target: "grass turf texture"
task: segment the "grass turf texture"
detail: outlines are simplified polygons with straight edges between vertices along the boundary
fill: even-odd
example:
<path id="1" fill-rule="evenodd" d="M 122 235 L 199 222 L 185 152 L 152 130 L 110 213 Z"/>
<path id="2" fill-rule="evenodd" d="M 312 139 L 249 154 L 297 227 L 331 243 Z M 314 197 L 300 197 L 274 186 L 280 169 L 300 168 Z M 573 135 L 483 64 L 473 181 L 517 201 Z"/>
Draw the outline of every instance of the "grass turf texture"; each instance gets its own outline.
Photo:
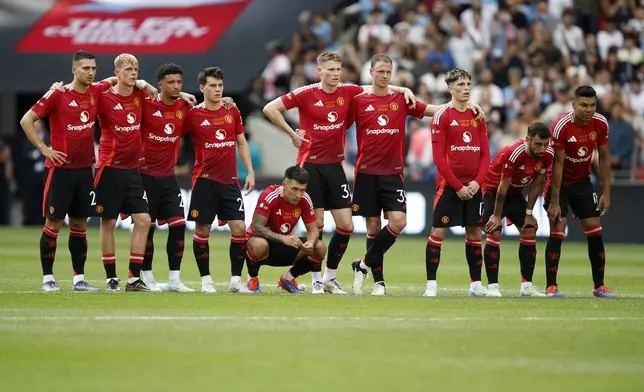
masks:
<path id="1" fill-rule="evenodd" d="M 291 296 L 278 292 L 275 283 L 282 269 L 267 267 L 261 269 L 262 295 L 243 296 L 225 294 L 229 282 L 228 235 L 216 233 L 211 236 L 211 271 L 221 294 L 210 296 L 201 294 L 71 293 L 71 265 L 65 229 L 61 230 L 54 271 L 63 292 L 56 294 L 38 294 L 41 278 L 38 247 L 39 229 L 0 229 L 0 381 L 3 391 L 27 391 L 45 388 L 54 391 L 107 391 L 133 387 L 148 391 L 196 391 L 205 388 L 218 390 L 267 391 L 390 391 L 394 390 L 483 391 L 639 391 L 644 380 L 644 286 L 643 246 L 607 244 L 607 283 L 620 298 L 612 300 L 590 298 L 592 282 L 585 243 L 564 243 L 559 275 L 560 288 L 567 298 L 519 298 L 518 240 L 503 240 L 500 281 L 504 298 L 467 298 L 468 279 L 463 240 L 445 241 L 438 277 L 440 298 L 423 298 L 425 238 L 400 238 L 386 257 L 384 271 L 389 286 L 387 298 L 314 296 Z M 90 230 L 86 278 L 104 290 L 104 273 L 100 259 L 98 231 Z M 354 236 L 340 267 L 338 278 L 350 291 L 350 261 L 364 253 L 365 237 Z M 201 288 L 188 232 L 181 279 L 195 289 Z M 157 231 L 154 274 L 159 282 L 167 281 L 165 246 L 166 231 Z M 126 278 L 129 232 L 117 231 L 117 266 L 120 278 Z M 546 240 L 539 238 L 535 285 L 544 290 L 543 254 Z M 310 275 L 300 278 L 310 292 Z M 369 293 L 373 284 L 370 276 L 364 292 Z"/>

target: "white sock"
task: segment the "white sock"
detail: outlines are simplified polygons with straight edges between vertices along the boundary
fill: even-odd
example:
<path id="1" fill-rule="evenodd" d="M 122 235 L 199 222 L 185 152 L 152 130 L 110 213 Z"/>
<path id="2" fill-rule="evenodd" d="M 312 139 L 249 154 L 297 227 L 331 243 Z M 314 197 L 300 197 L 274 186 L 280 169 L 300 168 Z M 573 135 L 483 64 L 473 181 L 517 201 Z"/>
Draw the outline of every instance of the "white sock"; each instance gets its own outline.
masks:
<path id="1" fill-rule="evenodd" d="M 211 284 L 213 283 L 212 279 L 210 275 L 206 275 L 201 277 L 202 282 L 202 286 L 207 284 Z"/>
<path id="2" fill-rule="evenodd" d="M 312 282 L 314 283 L 319 281 L 320 283 L 322 280 L 322 276 L 321 272 L 311 272 Z"/>
<path id="3" fill-rule="evenodd" d="M 134 278 L 129 278 L 127 279 L 127 283 L 130 284 L 135 282 L 141 278 L 138 277 L 132 277 Z"/>
<path id="4" fill-rule="evenodd" d="M 428 280 L 427 283 L 427 287 L 437 287 L 437 281 L 435 280 Z"/>
<path id="5" fill-rule="evenodd" d="M 174 271 L 172 270 L 170 271 L 169 272 L 169 280 L 172 282 L 176 282 L 180 281 L 180 271 L 178 270 Z"/>
<path id="6" fill-rule="evenodd" d="M 327 267 L 325 267 L 325 268 L 323 280 L 324 282 L 332 280 L 336 278 L 336 271 L 338 270 L 330 269 Z"/>
<path id="7" fill-rule="evenodd" d="M 364 260 L 361 260 L 360 264 L 360 268 L 362 269 L 369 270 L 369 268 L 364 262 Z"/>
<path id="8" fill-rule="evenodd" d="M 287 280 L 293 280 L 294 278 L 295 277 L 291 274 L 290 270 L 288 271 L 287 272 L 283 274 L 283 277 Z"/>
<path id="9" fill-rule="evenodd" d="M 78 274 L 73 276 L 73 283 L 74 285 L 80 282 L 85 280 L 84 278 L 84 274 Z"/>
<path id="10" fill-rule="evenodd" d="M 488 285 L 489 288 L 493 288 L 494 287 L 499 288 L 499 284 L 497 283 L 492 283 Z"/>
<path id="11" fill-rule="evenodd" d="M 152 272 L 151 270 L 149 271 L 142 271 L 142 275 L 143 279 L 144 282 L 153 281 L 154 281 L 154 277 Z"/>
<path id="12" fill-rule="evenodd" d="M 521 282 L 521 289 L 525 289 L 530 287 L 532 286 L 532 282 Z"/>
<path id="13" fill-rule="evenodd" d="M 473 281 L 475 282 L 470 282 L 470 287 L 473 288 L 478 287 L 482 287 L 482 285 L 481 281 Z"/>
<path id="14" fill-rule="evenodd" d="M 231 279 L 231 285 L 235 283 L 241 283 L 241 276 L 232 276 Z"/>
<path id="15" fill-rule="evenodd" d="M 43 284 L 51 281 L 55 281 L 53 275 L 44 275 L 43 278 Z"/>

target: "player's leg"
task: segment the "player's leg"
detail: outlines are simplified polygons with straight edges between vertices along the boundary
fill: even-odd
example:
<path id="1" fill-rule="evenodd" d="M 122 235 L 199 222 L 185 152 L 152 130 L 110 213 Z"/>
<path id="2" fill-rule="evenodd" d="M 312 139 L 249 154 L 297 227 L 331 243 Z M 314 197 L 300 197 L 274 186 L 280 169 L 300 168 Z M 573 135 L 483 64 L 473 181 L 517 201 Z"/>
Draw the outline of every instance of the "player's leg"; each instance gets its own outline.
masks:
<path id="1" fill-rule="evenodd" d="M 248 289 L 241 281 L 241 276 L 244 264 L 245 257 L 246 237 L 245 212 L 243 199 L 241 193 L 240 187 L 236 184 L 216 184 L 220 200 L 218 218 L 228 223 L 231 233 L 231 239 L 229 247 L 229 255 L 231 270 L 231 277 L 229 293 L 251 293 Z"/>
<path id="2" fill-rule="evenodd" d="M 319 239 L 315 241 L 312 251 L 304 251 L 300 250 L 296 252 L 295 247 L 284 251 L 285 254 L 290 252 L 296 253 L 294 265 L 281 276 L 278 282 L 279 287 L 292 294 L 300 294 L 303 292 L 296 280 L 299 277 L 311 271 L 316 265 L 321 264 L 326 253 L 326 245 Z"/>
<path id="3" fill-rule="evenodd" d="M 251 292 L 256 293 L 261 291 L 259 280 L 259 271 L 262 263 L 267 260 L 269 253 L 269 244 L 266 239 L 258 237 L 250 237 L 246 244 L 246 255 L 248 278 L 247 287 Z"/>
<path id="4" fill-rule="evenodd" d="M 558 291 L 557 277 L 558 269 L 561 253 L 561 249 L 567 222 L 567 202 L 566 189 L 562 187 L 560 193 L 561 219 L 555 222 L 550 221 L 550 234 L 546 246 L 545 254 L 546 284 L 546 295 L 553 297 L 560 297 L 564 296 Z M 544 203 L 544 209 L 547 211 L 550 204 L 551 192 L 551 187 L 546 184 Z"/>
<path id="5" fill-rule="evenodd" d="M 319 231 L 319 239 L 322 239 L 323 235 L 324 220 L 326 199 L 325 192 L 324 172 L 321 165 L 308 163 L 304 163 L 303 168 L 306 169 L 309 174 L 309 180 L 307 184 L 307 191 L 313 203 L 315 216 Z M 321 266 L 314 266 L 311 271 L 312 287 L 312 292 L 315 294 L 323 294 Z"/>
<path id="6" fill-rule="evenodd" d="M 126 291 L 145 292 L 160 292 L 161 290 L 156 286 L 153 291 L 144 283 L 140 276 L 140 273 L 143 263 L 148 235 L 151 223 L 151 219 L 148 213 L 149 209 L 147 193 L 143 185 L 143 182 L 138 171 L 134 169 L 122 172 L 126 182 L 125 198 L 121 211 L 126 214 L 131 215 L 133 226 L 130 248 L 130 255 L 128 269 L 128 278 L 126 287 Z"/>
<path id="7" fill-rule="evenodd" d="M 154 237 L 156 225 L 156 221 L 159 216 L 159 210 L 160 196 L 157 178 L 142 174 L 141 177 L 148 201 L 148 211 L 151 221 L 147 235 L 143 263 L 142 262 L 141 272 L 144 283 L 153 291 L 158 291 L 159 289 L 152 271 L 152 267 L 154 256 Z"/>
<path id="8" fill-rule="evenodd" d="M 486 291 L 482 285 L 481 280 L 483 259 L 481 246 L 482 242 L 482 231 L 480 226 L 482 222 L 483 205 L 482 194 L 480 189 L 478 193 L 464 203 L 464 217 L 463 222 L 466 230 L 465 241 L 465 251 L 470 277 L 470 283 L 469 296 L 486 296 Z"/>
<path id="9" fill-rule="evenodd" d="M 57 245 L 57 238 L 65 216 L 67 206 L 70 200 L 68 195 L 66 195 L 66 172 L 64 169 L 52 168 L 47 168 L 46 178 L 44 187 L 43 206 L 43 215 L 46 219 L 39 243 L 40 249 L 40 257 L 43 279 L 41 291 L 46 292 L 59 292 L 60 290 L 54 278 L 53 269 Z"/>
<path id="10" fill-rule="evenodd" d="M 488 293 L 491 296 L 501 296 L 498 281 L 498 277 L 500 257 L 500 248 L 502 227 L 500 227 L 492 233 L 486 233 L 486 241 L 484 249 L 484 262 L 488 284 Z M 483 204 L 482 226 L 483 229 L 493 214 L 496 201 L 496 193 L 492 192 L 487 192 L 484 197 Z M 509 198 L 504 203 L 502 218 L 505 216 L 505 206 L 508 202 Z"/>
<path id="11" fill-rule="evenodd" d="M 195 230 L 193 240 L 193 251 L 197 266 L 201 277 L 203 293 L 214 294 L 216 293 L 209 269 L 209 257 L 210 253 L 209 244 L 209 236 L 213 220 L 217 214 L 219 203 L 219 198 L 216 192 L 215 182 L 203 179 L 198 179 L 193 186 L 188 219 L 195 222 Z"/>

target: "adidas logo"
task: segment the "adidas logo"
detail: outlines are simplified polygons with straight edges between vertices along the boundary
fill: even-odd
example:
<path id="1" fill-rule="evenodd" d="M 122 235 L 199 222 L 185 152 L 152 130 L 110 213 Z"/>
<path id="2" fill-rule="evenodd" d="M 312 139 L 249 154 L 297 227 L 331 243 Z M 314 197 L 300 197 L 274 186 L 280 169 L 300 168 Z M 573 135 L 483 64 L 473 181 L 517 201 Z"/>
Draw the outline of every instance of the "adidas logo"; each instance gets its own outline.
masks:
<path id="1" fill-rule="evenodd" d="M 318 101 L 314 104 L 314 106 L 323 107 L 324 107 L 324 105 L 322 101 L 320 100 Z"/>
<path id="2" fill-rule="evenodd" d="M 157 110 L 157 111 L 152 115 L 158 117 L 162 117 L 162 116 L 161 112 Z"/>
<path id="3" fill-rule="evenodd" d="M 365 111 L 368 112 L 375 111 L 374 107 L 371 105 L 369 105 L 366 109 Z"/>
<path id="4" fill-rule="evenodd" d="M 452 120 L 452 123 L 451 121 L 450 126 L 457 126 L 461 125 L 455 120 Z"/>
<path id="5" fill-rule="evenodd" d="M 577 140 L 574 135 L 570 137 L 567 141 L 568 142 L 577 142 Z"/>
<path id="6" fill-rule="evenodd" d="M 79 106 L 76 102 L 75 100 L 72 100 L 69 104 L 70 107 L 77 107 Z"/>
<path id="7" fill-rule="evenodd" d="M 123 110 L 123 108 L 119 102 L 113 109 L 116 110 Z"/>
<path id="8" fill-rule="evenodd" d="M 203 126 L 209 126 L 210 124 L 210 123 L 207 119 L 203 121 L 200 125 Z"/>

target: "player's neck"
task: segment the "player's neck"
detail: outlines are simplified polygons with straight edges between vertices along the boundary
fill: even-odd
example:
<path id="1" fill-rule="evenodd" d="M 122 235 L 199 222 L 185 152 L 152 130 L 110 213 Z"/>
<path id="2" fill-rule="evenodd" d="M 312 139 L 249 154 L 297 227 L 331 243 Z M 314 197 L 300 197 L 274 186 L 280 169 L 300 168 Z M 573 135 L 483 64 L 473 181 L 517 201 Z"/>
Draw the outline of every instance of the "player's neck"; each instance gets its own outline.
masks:
<path id="1" fill-rule="evenodd" d="M 83 94 L 87 92 L 89 86 L 81 84 L 81 83 L 74 79 L 71 84 L 73 90 L 79 93 Z"/>
<path id="2" fill-rule="evenodd" d="M 115 93 L 122 96 L 128 96 L 132 94 L 134 89 L 134 87 L 129 87 L 119 82 L 113 87 Z"/>
<path id="3" fill-rule="evenodd" d="M 205 100 L 204 102 L 205 104 L 206 109 L 213 111 L 219 110 L 222 106 L 222 102 L 221 101 L 217 102 L 214 102 Z"/>
<path id="4" fill-rule="evenodd" d="M 584 127 L 588 124 L 587 120 L 586 122 L 584 121 L 580 118 L 574 115 L 574 112 L 573 115 L 573 121 L 575 124 L 576 125 L 580 127 Z"/>
<path id="5" fill-rule="evenodd" d="M 468 102 L 463 102 L 453 99 L 450 101 L 450 105 L 460 112 L 465 112 L 467 109 L 468 111 Z"/>
<path id="6" fill-rule="evenodd" d="M 322 89 L 325 93 L 330 94 L 334 93 L 337 89 L 337 86 L 332 86 L 321 83 L 321 85 Z"/>
<path id="7" fill-rule="evenodd" d="M 176 99 L 173 98 L 165 95 L 163 94 L 160 95 L 160 96 L 163 103 L 167 105 L 172 105 L 175 103 Z"/>
<path id="8" fill-rule="evenodd" d="M 389 86 L 385 87 L 379 87 L 375 85 L 372 85 L 371 89 L 373 94 L 377 96 L 385 96 L 389 94 Z"/>

